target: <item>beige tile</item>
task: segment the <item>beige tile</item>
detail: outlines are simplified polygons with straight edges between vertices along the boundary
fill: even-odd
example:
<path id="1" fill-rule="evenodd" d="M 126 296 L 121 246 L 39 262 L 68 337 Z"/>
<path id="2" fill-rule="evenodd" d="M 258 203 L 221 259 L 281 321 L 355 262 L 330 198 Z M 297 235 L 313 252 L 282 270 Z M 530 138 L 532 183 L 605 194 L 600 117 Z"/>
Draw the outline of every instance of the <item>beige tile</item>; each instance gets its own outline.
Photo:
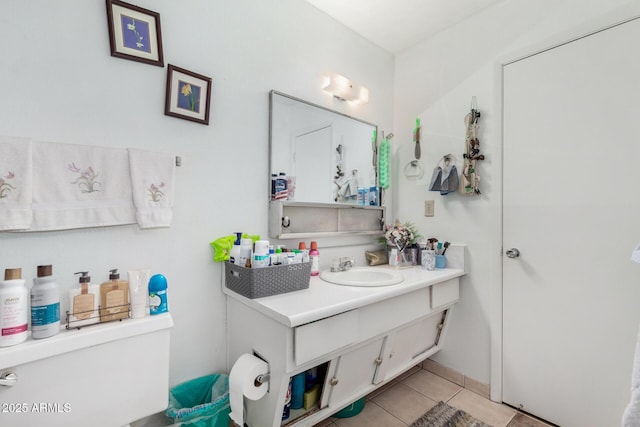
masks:
<path id="1" fill-rule="evenodd" d="M 465 411 L 474 417 L 482 421 L 495 427 L 506 427 L 517 412 L 508 406 L 493 402 L 480 396 L 468 390 L 463 389 L 450 400 L 447 403 L 452 406 Z"/>
<path id="2" fill-rule="evenodd" d="M 314 427 L 334 427 L 335 425 L 330 417 L 326 419 L 321 421 L 313 426 Z"/>
<path id="3" fill-rule="evenodd" d="M 447 401 L 462 389 L 462 387 L 425 370 L 421 370 L 401 382 L 436 402 L 441 401 Z"/>
<path id="4" fill-rule="evenodd" d="M 396 378 L 387 383 L 373 391 L 369 393 L 366 397 L 367 400 L 370 400 L 390 389 L 400 381 Z"/>
<path id="5" fill-rule="evenodd" d="M 550 427 L 550 425 L 541 421 L 526 415 L 522 413 L 517 413 L 507 426 L 509 427 Z"/>
<path id="6" fill-rule="evenodd" d="M 421 368 L 417 366 L 414 366 L 407 371 L 392 380 L 384 385 L 373 391 L 367 395 L 367 399 L 372 399 L 389 389 L 393 387 L 394 385 L 408 377 L 421 370 Z"/>
<path id="7" fill-rule="evenodd" d="M 365 407 L 362 412 L 354 417 L 348 418 L 332 418 L 332 420 L 336 426 L 341 427 L 406 427 L 406 424 L 383 409 L 372 401 L 367 401 Z"/>
<path id="8" fill-rule="evenodd" d="M 397 378 L 398 381 L 401 381 L 412 375 L 417 372 L 421 370 L 421 367 L 419 366 L 414 366 L 405 372 L 399 375 Z"/>
<path id="9" fill-rule="evenodd" d="M 423 363 L 423 369 L 433 373 L 454 383 L 461 386 L 464 386 L 464 375 L 456 370 L 452 369 L 430 359 L 426 359 Z"/>
<path id="10" fill-rule="evenodd" d="M 489 384 L 481 383 L 481 382 L 467 376 L 465 376 L 464 379 L 465 380 L 464 384 L 464 388 L 465 388 L 487 399 L 490 399 L 490 388 Z"/>
<path id="11" fill-rule="evenodd" d="M 390 389 L 375 398 L 373 401 L 388 412 L 409 425 L 438 403 L 400 382 Z"/>

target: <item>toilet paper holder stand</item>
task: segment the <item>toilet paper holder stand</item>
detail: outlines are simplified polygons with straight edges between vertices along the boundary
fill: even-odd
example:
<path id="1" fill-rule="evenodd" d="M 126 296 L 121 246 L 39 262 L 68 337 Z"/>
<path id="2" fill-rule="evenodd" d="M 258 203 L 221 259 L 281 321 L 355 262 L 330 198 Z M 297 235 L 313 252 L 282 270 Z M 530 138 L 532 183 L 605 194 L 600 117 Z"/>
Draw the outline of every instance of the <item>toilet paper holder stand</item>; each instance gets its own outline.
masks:
<path id="1" fill-rule="evenodd" d="M 264 383 L 269 381 L 270 379 L 270 373 L 265 373 L 267 374 L 261 374 L 256 377 L 254 383 L 256 387 L 258 387 Z"/>

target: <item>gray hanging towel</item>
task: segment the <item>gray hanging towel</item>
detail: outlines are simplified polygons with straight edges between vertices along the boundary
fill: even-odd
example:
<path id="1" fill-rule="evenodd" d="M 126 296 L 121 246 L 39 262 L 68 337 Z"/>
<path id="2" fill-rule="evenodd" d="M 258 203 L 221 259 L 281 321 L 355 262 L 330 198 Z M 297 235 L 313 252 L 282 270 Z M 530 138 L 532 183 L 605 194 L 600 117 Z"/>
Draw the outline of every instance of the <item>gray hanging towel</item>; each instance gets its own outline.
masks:
<path id="1" fill-rule="evenodd" d="M 440 194 L 445 195 L 451 192 L 457 191 L 459 184 L 459 180 L 456 166 L 453 164 L 449 167 L 445 167 L 443 171 L 441 183 Z"/>
<path id="2" fill-rule="evenodd" d="M 429 187 L 429 191 L 439 191 L 441 190 L 441 186 L 442 168 L 439 166 L 435 167 L 433 173 L 430 183 Z"/>
<path id="3" fill-rule="evenodd" d="M 456 166 L 450 155 L 442 157 L 443 166 L 438 166 L 434 169 L 429 188 L 430 191 L 439 191 L 441 195 L 445 195 L 451 192 L 457 191 L 459 184 L 459 179 Z"/>

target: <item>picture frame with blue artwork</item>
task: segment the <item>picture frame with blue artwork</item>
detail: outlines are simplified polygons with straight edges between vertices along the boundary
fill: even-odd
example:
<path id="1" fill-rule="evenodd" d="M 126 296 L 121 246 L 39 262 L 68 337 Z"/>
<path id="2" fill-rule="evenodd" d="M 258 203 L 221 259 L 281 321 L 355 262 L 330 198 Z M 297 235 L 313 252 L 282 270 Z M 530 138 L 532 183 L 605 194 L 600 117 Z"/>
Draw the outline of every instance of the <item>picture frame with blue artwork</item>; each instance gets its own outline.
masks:
<path id="1" fill-rule="evenodd" d="M 212 89 L 212 78 L 169 64 L 168 63 L 165 108 L 165 115 L 171 116 L 188 120 L 207 125 L 209 124 L 210 101 Z"/>
<path id="2" fill-rule="evenodd" d="M 106 0 L 111 56 L 145 63 L 157 66 L 164 67 L 160 18 L 159 13 L 117 0 Z"/>

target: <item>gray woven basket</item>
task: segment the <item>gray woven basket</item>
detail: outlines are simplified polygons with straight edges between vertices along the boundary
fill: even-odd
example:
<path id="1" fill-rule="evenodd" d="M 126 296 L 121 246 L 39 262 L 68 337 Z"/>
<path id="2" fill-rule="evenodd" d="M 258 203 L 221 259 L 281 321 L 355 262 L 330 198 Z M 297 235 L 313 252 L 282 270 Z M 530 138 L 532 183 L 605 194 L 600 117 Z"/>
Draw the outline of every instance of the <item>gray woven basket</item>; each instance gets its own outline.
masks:
<path id="1" fill-rule="evenodd" d="M 225 262 L 225 271 L 226 287 L 231 290 L 250 299 L 258 298 L 290 292 L 309 288 L 311 266 L 311 262 L 287 265 L 258 268 L 247 268 L 227 262 Z"/>

